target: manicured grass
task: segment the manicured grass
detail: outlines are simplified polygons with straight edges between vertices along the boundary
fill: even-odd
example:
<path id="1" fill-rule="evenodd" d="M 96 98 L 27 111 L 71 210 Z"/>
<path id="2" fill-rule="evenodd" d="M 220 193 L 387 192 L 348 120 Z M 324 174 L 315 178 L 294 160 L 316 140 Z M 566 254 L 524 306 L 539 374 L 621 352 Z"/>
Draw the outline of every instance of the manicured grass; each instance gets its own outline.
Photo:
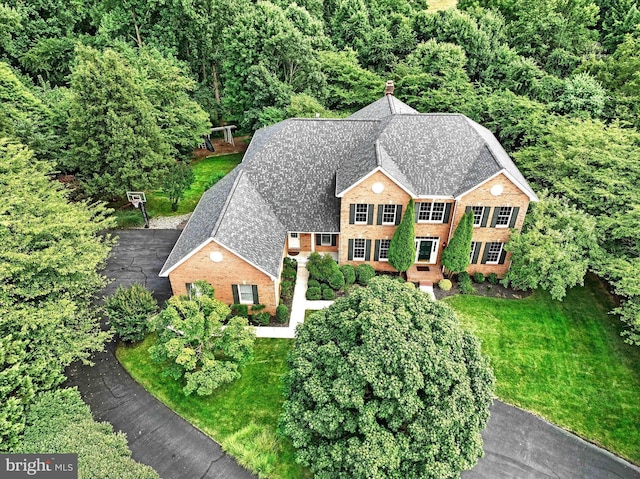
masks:
<path id="1" fill-rule="evenodd" d="M 152 192 L 147 195 L 147 210 L 151 216 L 165 216 L 180 215 L 192 212 L 203 194 L 207 185 L 214 174 L 220 172 L 225 174 L 229 172 L 242 161 L 243 153 L 235 153 L 235 154 L 212 156 L 194 162 L 192 165 L 195 176 L 195 180 L 191 187 L 186 191 L 184 197 L 178 204 L 178 211 L 174 212 L 171 211 L 170 204 L 168 197 L 159 190 Z"/>
<path id="2" fill-rule="evenodd" d="M 457 0 L 428 0 L 427 5 L 428 3 L 428 9 L 432 11 L 444 10 L 455 7 L 457 4 Z"/>
<path id="3" fill-rule="evenodd" d="M 298 479 L 311 477 L 310 473 L 294 462 L 294 449 L 290 443 L 276 435 L 276 428 L 283 400 L 281 377 L 286 370 L 286 356 L 293 344 L 293 340 L 275 339 L 256 339 L 254 359 L 242 369 L 242 379 L 218 389 L 209 397 L 184 396 L 181 385 L 169 378 L 162 377 L 160 368 L 150 360 L 147 350 L 155 340 L 155 335 L 150 335 L 141 343 L 131 346 L 119 346 L 116 353 L 117 357 L 133 378 L 169 407 L 215 440 L 244 466 L 263 477 L 287 479 Z"/>
<path id="4" fill-rule="evenodd" d="M 589 276 L 584 287 L 571 289 L 563 302 L 553 301 L 547 293 L 536 291 L 529 299 L 513 300 L 460 295 L 444 300 L 457 311 L 463 326 L 481 338 L 483 351 L 490 357 L 497 380 L 497 395 L 500 399 L 538 414 L 554 423 L 612 451 L 636 463 L 640 462 L 640 348 L 626 345 L 620 337 L 620 326 L 617 318 L 607 313 L 612 306 L 610 297 L 597 278 Z"/>

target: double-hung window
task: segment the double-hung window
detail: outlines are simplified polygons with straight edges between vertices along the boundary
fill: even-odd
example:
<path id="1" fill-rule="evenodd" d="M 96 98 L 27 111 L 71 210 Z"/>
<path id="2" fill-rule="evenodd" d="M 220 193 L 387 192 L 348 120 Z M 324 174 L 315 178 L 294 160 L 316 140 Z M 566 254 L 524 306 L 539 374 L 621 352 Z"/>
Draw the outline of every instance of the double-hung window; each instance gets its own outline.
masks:
<path id="1" fill-rule="evenodd" d="M 240 304 L 253 304 L 254 302 L 253 289 L 252 285 L 238 285 L 238 295 Z"/>
<path id="2" fill-rule="evenodd" d="M 384 239 L 379 241 L 378 259 L 381 261 L 388 261 L 388 256 L 390 244 L 391 240 L 387 239 Z"/>
<path id="3" fill-rule="evenodd" d="M 364 261 L 366 256 L 366 243 L 365 239 L 358 238 L 353 240 L 353 260 L 360 261 Z"/>
<path id="4" fill-rule="evenodd" d="M 331 246 L 332 244 L 332 235 L 330 234 L 321 234 L 321 240 L 320 245 L 325 246 Z"/>
<path id="5" fill-rule="evenodd" d="M 369 204 L 355 204 L 355 209 L 354 224 L 367 224 L 368 220 L 368 212 Z"/>
<path id="6" fill-rule="evenodd" d="M 496 220 L 495 227 L 500 228 L 505 228 L 509 227 L 510 222 L 513 209 L 512 207 L 497 207 L 498 210 Z"/>
<path id="7" fill-rule="evenodd" d="M 397 205 L 393 204 L 383 204 L 382 217 L 382 225 L 396 225 L 396 217 Z"/>
<path id="8" fill-rule="evenodd" d="M 499 264 L 499 263 L 503 248 L 503 243 L 499 242 L 490 242 L 486 244 L 487 251 L 486 254 L 486 264 Z"/>
<path id="9" fill-rule="evenodd" d="M 485 209 L 485 207 L 481 206 L 473 206 L 471 207 L 474 217 L 473 226 L 478 227 L 482 225 L 482 221 Z"/>
<path id="10" fill-rule="evenodd" d="M 419 222 L 427 222 L 442 223 L 444 218 L 445 207 L 445 203 L 441 202 L 419 202 L 418 219 Z"/>

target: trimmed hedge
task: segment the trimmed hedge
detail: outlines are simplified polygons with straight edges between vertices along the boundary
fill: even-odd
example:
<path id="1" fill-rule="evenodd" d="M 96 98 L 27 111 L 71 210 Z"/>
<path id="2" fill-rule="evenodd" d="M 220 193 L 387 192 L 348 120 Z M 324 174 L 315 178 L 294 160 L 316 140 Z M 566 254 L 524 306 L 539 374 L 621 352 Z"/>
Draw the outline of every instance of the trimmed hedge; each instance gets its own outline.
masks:
<path id="1" fill-rule="evenodd" d="M 499 279 L 496 273 L 490 273 L 487 277 L 489 283 L 493 285 L 497 285 L 499 281 Z"/>
<path id="2" fill-rule="evenodd" d="M 309 279 L 307 284 L 308 288 L 320 288 L 320 282 L 314 279 Z"/>
<path id="3" fill-rule="evenodd" d="M 375 272 L 374 268 L 370 265 L 366 264 L 359 264 L 355 269 L 356 276 L 357 278 L 357 282 L 361 285 L 366 286 L 371 279 L 375 276 Z"/>
<path id="4" fill-rule="evenodd" d="M 448 279 L 442 279 L 437 283 L 440 289 L 444 291 L 448 291 L 451 290 L 452 286 L 452 282 Z"/>
<path id="5" fill-rule="evenodd" d="M 351 265 L 347 264 L 340 267 L 340 269 L 344 278 L 345 285 L 349 286 L 355 283 L 356 279 L 356 277 L 355 268 Z"/>
<path id="6" fill-rule="evenodd" d="M 485 279 L 485 277 L 483 273 L 481 272 L 475 272 L 473 275 L 473 281 L 479 284 L 484 283 Z"/>
<path id="7" fill-rule="evenodd" d="M 284 324 L 288 321 L 289 317 L 289 312 L 288 308 L 285 304 L 281 304 L 277 306 L 276 311 L 276 321 L 280 324 Z"/>
<path id="8" fill-rule="evenodd" d="M 306 299 L 309 300 L 317 300 L 321 299 L 321 289 L 318 287 L 312 287 L 307 289 L 306 294 Z"/>
<path id="9" fill-rule="evenodd" d="M 324 300 L 334 300 L 335 298 L 335 294 L 334 290 L 330 289 L 326 289 L 322 291 L 322 296 Z"/>
<path id="10" fill-rule="evenodd" d="M 345 280 L 343 274 L 339 269 L 338 271 L 334 273 L 331 277 L 329 281 L 329 285 L 333 290 L 337 291 L 342 289 L 345 285 Z"/>

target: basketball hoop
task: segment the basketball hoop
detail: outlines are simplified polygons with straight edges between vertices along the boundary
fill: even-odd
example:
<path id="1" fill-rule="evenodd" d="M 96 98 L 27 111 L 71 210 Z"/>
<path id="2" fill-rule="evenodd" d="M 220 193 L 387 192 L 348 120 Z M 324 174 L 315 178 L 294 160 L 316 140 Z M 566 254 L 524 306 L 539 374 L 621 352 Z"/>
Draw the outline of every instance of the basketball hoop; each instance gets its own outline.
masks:
<path id="1" fill-rule="evenodd" d="M 147 214 L 144 205 L 146 202 L 146 196 L 144 192 L 136 192 L 132 191 L 127 193 L 127 198 L 130 203 L 136 208 L 140 208 L 145 222 L 145 228 L 149 228 L 149 222 Z"/>
<path id="2" fill-rule="evenodd" d="M 135 208 L 139 208 L 141 203 L 145 203 L 146 201 L 146 197 L 144 192 L 127 192 L 127 198 L 130 203 L 132 203 Z"/>

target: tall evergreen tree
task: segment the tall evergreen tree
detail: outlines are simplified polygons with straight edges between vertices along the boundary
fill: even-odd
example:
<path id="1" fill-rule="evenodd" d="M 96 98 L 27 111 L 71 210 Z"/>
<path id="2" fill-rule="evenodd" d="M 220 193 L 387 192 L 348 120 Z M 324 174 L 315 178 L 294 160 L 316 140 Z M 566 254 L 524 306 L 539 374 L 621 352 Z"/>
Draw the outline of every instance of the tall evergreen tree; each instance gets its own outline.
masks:
<path id="1" fill-rule="evenodd" d="M 469 211 L 464 214 L 454 232 L 453 236 L 444 250 L 442 256 L 442 264 L 450 274 L 462 272 L 466 270 L 470 263 L 471 243 L 473 228 L 473 212 Z"/>
<path id="2" fill-rule="evenodd" d="M 414 264 L 416 251 L 415 247 L 414 228 L 414 202 L 411 197 L 408 204 L 401 222 L 398 226 L 391 241 L 388 254 L 389 263 L 399 272 L 404 273 Z"/>

